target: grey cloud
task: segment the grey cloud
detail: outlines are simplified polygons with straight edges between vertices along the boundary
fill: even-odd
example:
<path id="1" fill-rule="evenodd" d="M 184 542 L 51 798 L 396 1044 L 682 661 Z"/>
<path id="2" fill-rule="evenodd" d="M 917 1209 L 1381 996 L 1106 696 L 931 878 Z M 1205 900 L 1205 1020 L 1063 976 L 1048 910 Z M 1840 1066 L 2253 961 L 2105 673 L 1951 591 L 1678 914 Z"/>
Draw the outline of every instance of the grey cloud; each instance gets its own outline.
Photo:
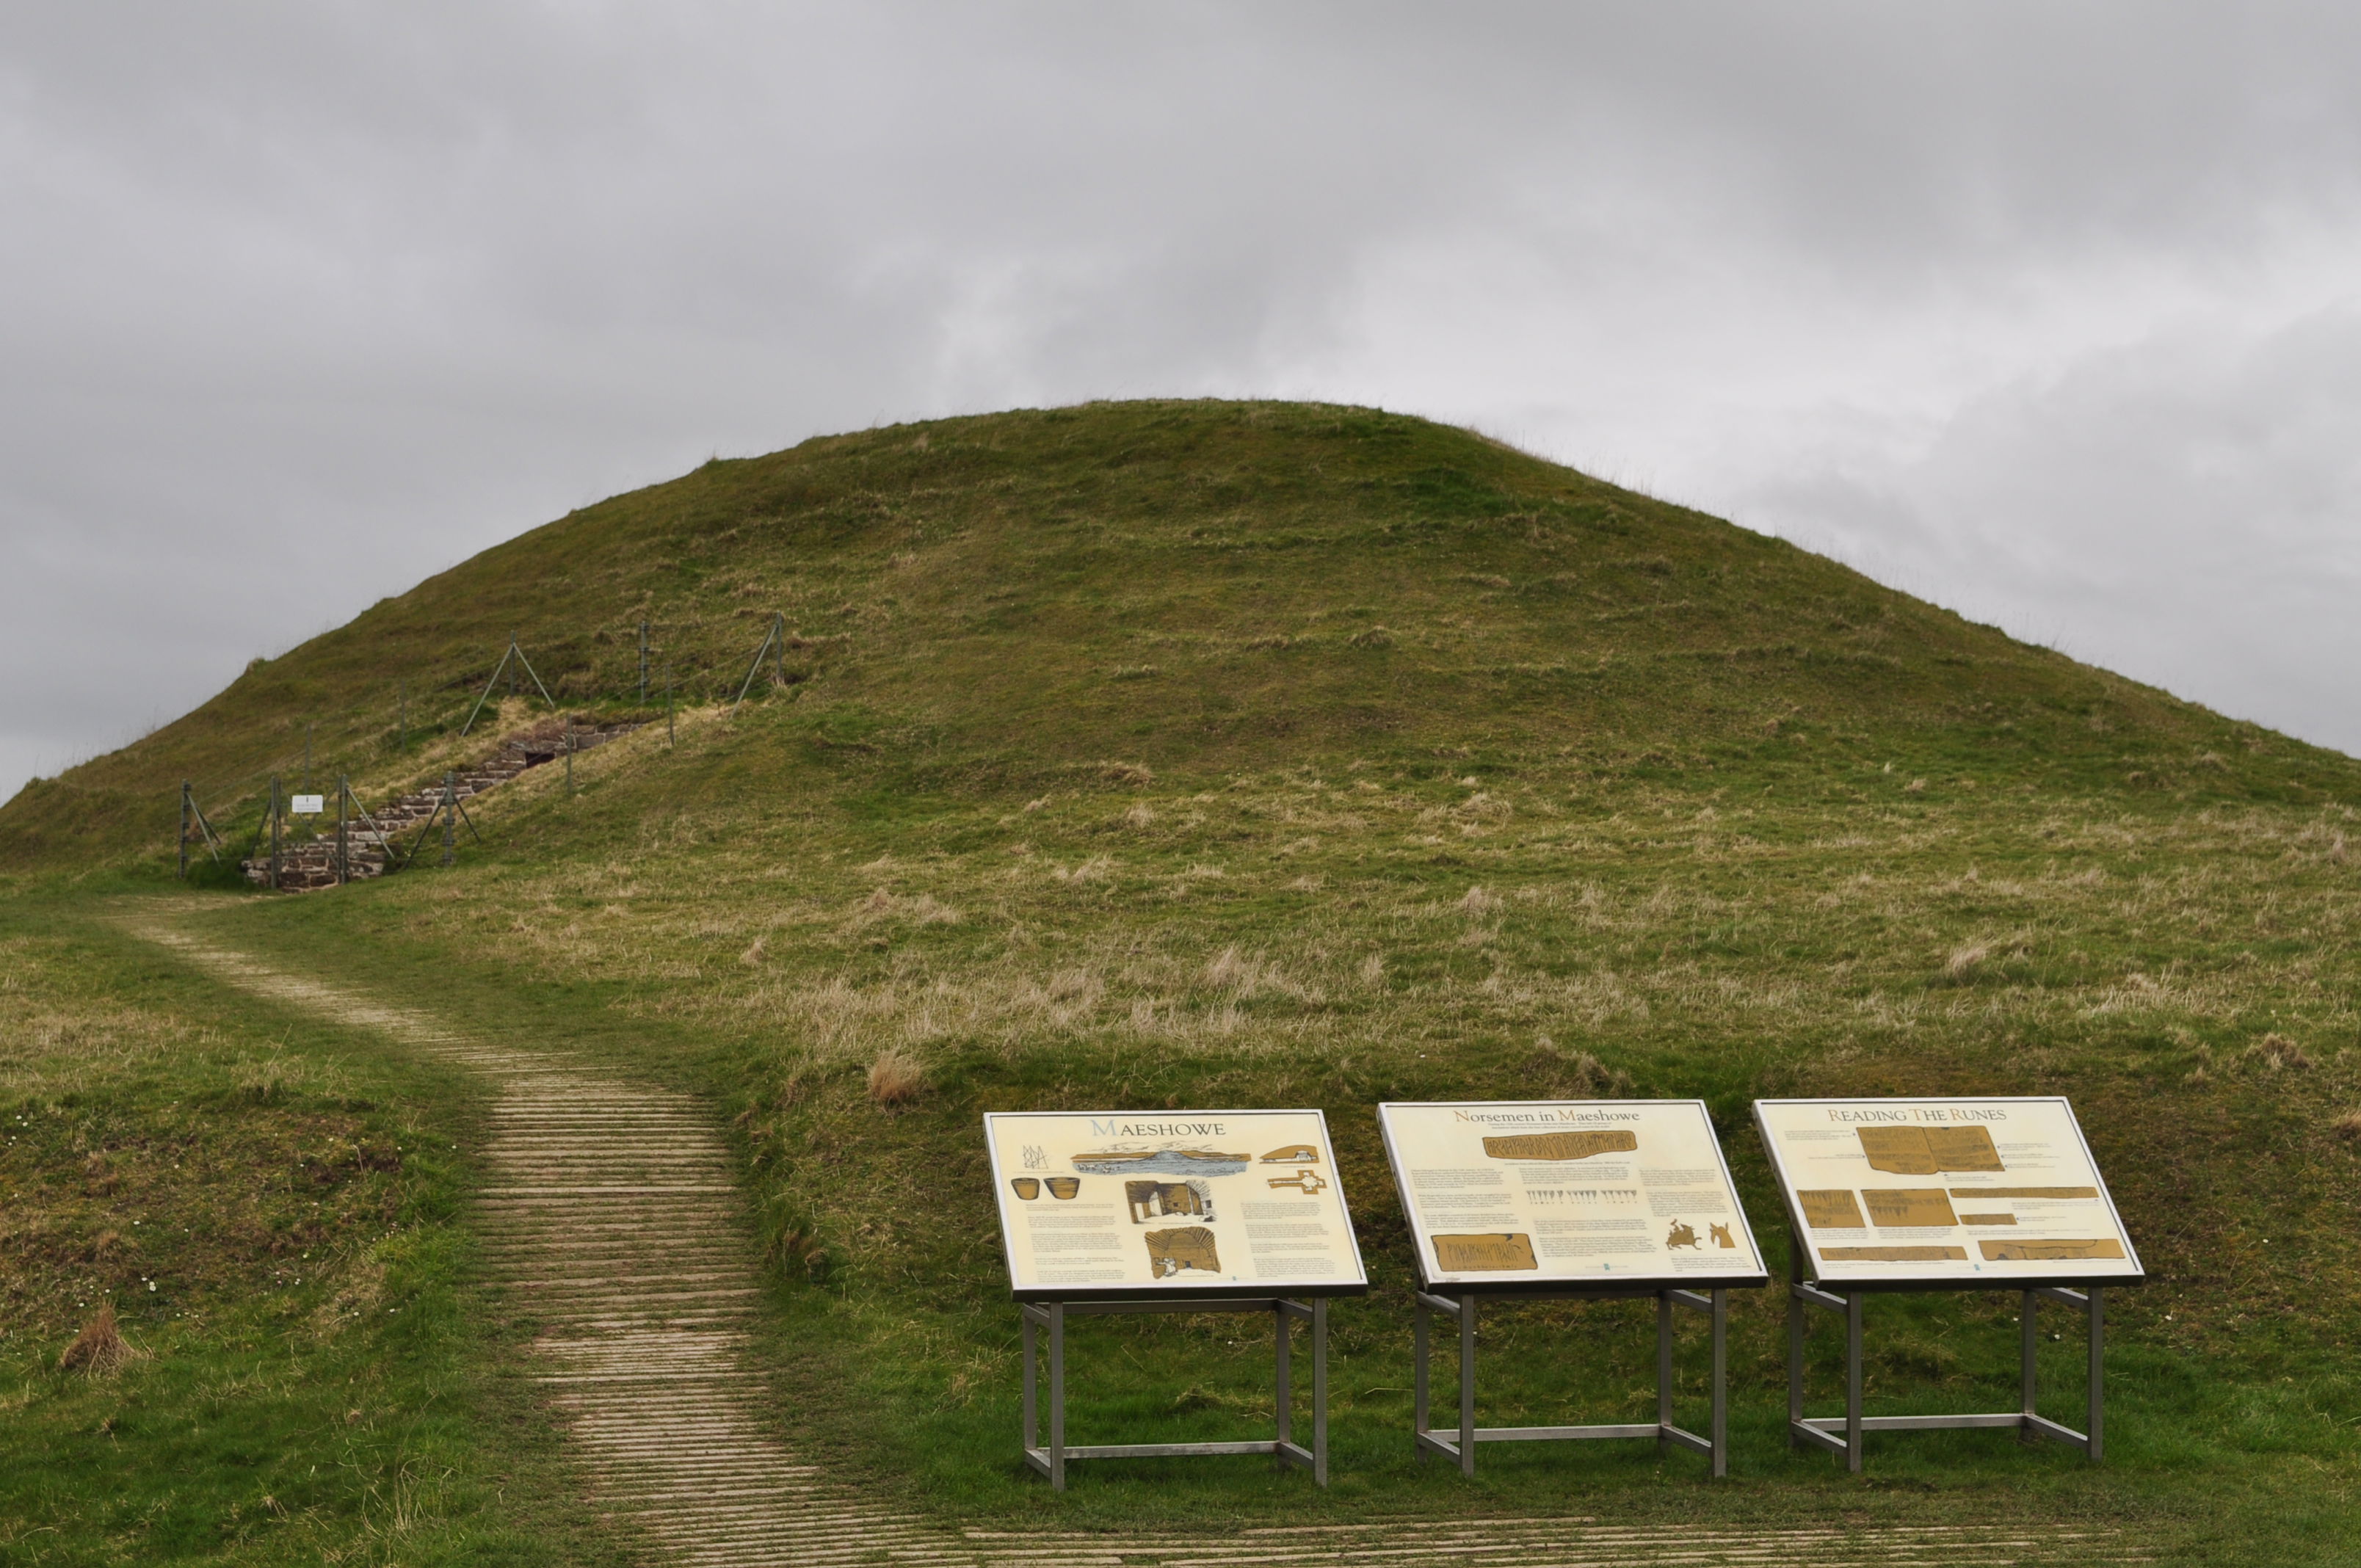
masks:
<path id="1" fill-rule="evenodd" d="M 2361 22 L 2343 7 L 2003 5 L 933 5 L 19 6 L 0 23 L 0 657 L 43 673 L 0 708 L 0 789 L 195 702 L 242 665 L 547 515 L 702 460 L 885 419 L 1104 395 L 1270 391 L 1378 401 L 1480 423 L 1853 554 L 2018 626 L 2053 618 L 2093 654 L 2325 740 L 2352 737 L 2334 692 L 2288 674 L 2342 643 L 2317 585 L 2335 579 L 2349 488 L 2324 454 L 2356 348 L 2341 318 L 2361 256 Z M 2213 614 L 2161 619 L 2210 578 Z M 2183 455 L 2221 447 L 2226 469 L 2191 472 Z"/>

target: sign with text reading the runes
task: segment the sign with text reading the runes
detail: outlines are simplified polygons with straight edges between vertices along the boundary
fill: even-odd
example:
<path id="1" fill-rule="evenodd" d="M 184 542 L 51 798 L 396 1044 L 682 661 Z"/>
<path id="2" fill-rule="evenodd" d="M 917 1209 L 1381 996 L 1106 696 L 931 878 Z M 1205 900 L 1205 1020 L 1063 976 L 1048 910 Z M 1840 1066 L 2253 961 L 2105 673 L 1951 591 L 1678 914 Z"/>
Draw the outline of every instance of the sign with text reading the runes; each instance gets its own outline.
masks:
<path id="1" fill-rule="evenodd" d="M 1427 1287 L 1715 1288 L 1763 1285 L 1768 1276 L 1702 1101 L 1389 1102 L 1378 1108 L 1387 1150 Z"/>
<path id="2" fill-rule="evenodd" d="M 2031 1285 L 2138 1283 L 2145 1275 L 2068 1101 L 2061 1097 L 1760 1101 L 1755 1115 L 1814 1281 L 1834 1285 L 1973 1285 L 2020 1288 Z"/>
<path id="3" fill-rule="evenodd" d="M 1360 1294 L 1367 1280 L 1342 1191 L 1323 1114 L 1316 1109 L 1073 1113 L 993 1113 L 983 1118 L 1011 1285 L 1018 1299 L 1123 1296 L 1275 1297 Z"/>

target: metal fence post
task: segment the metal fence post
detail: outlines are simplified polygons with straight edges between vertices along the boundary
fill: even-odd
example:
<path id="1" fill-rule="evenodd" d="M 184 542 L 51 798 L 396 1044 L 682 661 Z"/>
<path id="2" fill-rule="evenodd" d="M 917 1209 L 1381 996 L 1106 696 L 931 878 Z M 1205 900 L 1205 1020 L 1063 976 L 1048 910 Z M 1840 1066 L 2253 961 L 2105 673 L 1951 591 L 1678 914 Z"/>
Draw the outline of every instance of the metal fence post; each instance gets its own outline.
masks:
<path id="1" fill-rule="evenodd" d="M 282 845 L 281 839 L 280 778 L 275 773 L 271 779 L 269 811 L 269 883 L 273 891 L 280 890 L 281 876 Z"/>
<path id="2" fill-rule="evenodd" d="M 340 774 L 338 790 L 337 855 L 337 879 L 340 885 L 349 883 L 349 845 L 347 819 L 350 795 L 348 775 Z"/>
<path id="3" fill-rule="evenodd" d="M 178 850 L 178 875 L 181 880 L 186 881 L 189 859 L 188 850 L 191 806 L 191 783 L 184 780 L 181 786 L 179 841 Z"/>
<path id="4" fill-rule="evenodd" d="M 442 863 L 445 867 L 452 866 L 456 861 L 456 823 L 457 812 L 455 774 L 446 771 L 445 784 L 445 798 L 444 839 Z"/>

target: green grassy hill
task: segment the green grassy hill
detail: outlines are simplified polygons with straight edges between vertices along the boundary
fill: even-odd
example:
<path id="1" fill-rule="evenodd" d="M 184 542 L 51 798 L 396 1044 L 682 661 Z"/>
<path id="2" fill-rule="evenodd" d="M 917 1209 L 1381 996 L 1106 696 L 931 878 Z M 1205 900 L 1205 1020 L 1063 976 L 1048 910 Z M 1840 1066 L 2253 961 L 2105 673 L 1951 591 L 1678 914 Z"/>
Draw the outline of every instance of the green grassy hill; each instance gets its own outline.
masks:
<path id="1" fill-rule="evenodd" d="M 315 773 L 381 773 L 395 763 L 405 685 L 413 740 L 456 730 L 512 632 L 560 701 L 605 708 L 637 701 L 640 623 L 690 702 L 733 696 L 774 612 L 793 637 L 782 670 L 804 745 L 856 745 L 946 777 L 1019 779 L 1114 758 L 1202 773 L 1354 754 L 1578 754 L 1597 765 L 1699 769 L 1837 749 L 2139 788 L 2310 799 L 2351 784 L 2351 766 L 1972 624 L 1775 540 L 1603 484 L 1459 431 L 1373 411 L 1289 404 L 1148 402 L 986 416 L 813 440 L 770 457 L 712 462 L 686 477 L 595 505 L 497 547 L 247 673 L 211 702 L 133 745 L 30 786 L 0 812 L 0 865 L 57 867 L 159 850 L 184 777 L 216 817 L 251 811 L 271 770 L 294 771 L 312 726 Z"/>
<path id="2" fill-rule="evenodd" d="M 1210 1529 L 1225 1520 L 1558 1512 L 1710 1522 L 2001 1519 L 2121 1528 L 2126 1555 L 2178 1562 L 2341 1562 L 2360 1522 L 2361 1163 L 2361 766 L 1965 622 L 1800 551 L 1427 422 L 1348 408 L 1189 402 L 1014 413 L 822 439 L 605 502 L 504 544 L 248 674 L 199 711 L 0 810 L 0 855 L 14 874 L 0 991 L 68 995 L 38 957 L 167 866 L 177 780 L 250 830 L 259 785 L 317 723 L 318 766 L 387 790 L 489 740 L 452 736 L 513 629 L 560 698 L 582 709 L 632 710 L 641 620 L 690 694 L 674 741 L 661 723 L 487 795 L 462 862 L 296 899 L 184 892 L 168 903 L 218 940 L 502 1034 L 556 1039 L 700 1091 L 731 1119 L 773 1272 L 780 1411 L 916 1508 L 972 1519 Z M 1408 1453 L 1409 1249 L 1371 1115 L 1378 1100 L 1637 1094 L 1706 1098 L 1773 1259 L 1784 1244 L 1748 1101 L 1790 1093 L 2062 1092 L 2074 1098 L 2153 1280 L 2111 1299 L 2109 1464 L 1974 1431 L 1877 1441 L 1864 1481 L 1784 1445 L 1781 1300 L 1752 1292 L 1732 1311 L 1733 1482 L 1711 1488 L 1648 1445 L 1503 1445 L 1471 1485 Z M 1252 1463 L 1089 1467 L 1056 1499 L 1015 1465 L 1016 1348 L 976 1119 L 987 1109 L 1320 1105 L 1378 1288 L 1335 1315 L 1335 1487 L 1323 1499 Z M 1244 1436 L 1268 1397 L 1267 1343 L 1214 1319 L 1095 1324 L 1076 1341 L 1076 1441 Z M 1538 1304 L 1487 1320 L 1486 1423 L 1629 1419 L 1653 1397 L 1637 1310 Z M 2004 1408 L 2015 1397 L 2014 1296 L 1883 1299 L 1872 1307 L 1870 1401 L 1885 1412 Z M 56 1337 L 107 1266 L 61 1209 L 0 1236 L 0 1260 L 85 1293 L 24 1306 L 0 1339 Z M 98 1066 L 60 1091 L 0 1040 L 0 1089 L 28 1107 L 117 1103 Z M 84 1150 L 64 1135 L 0 1157 L 16 1191 L 78 1191 Z M 785 663 L 734 716 L 728 704 L 774 612 L 794 635 Z M 83 1407 L 0 1388 L 35 1448 Z M 101 1000 L 36 1045 L 107 1060 Z M 199 985 L 170 981 L 175 1030 L 201 1028 Z M 2063 1343 L 2046 1374 L 2066 1417 L 2078 1392 Z M 413 683 L 410 747 L 396 745 L 396 680 Z M 170 1347 L 201 1329 L 161 1319 L 134 1325 Z M 170 1084 L 148 1092 L 162 1128 L 186 1113 Z"/>

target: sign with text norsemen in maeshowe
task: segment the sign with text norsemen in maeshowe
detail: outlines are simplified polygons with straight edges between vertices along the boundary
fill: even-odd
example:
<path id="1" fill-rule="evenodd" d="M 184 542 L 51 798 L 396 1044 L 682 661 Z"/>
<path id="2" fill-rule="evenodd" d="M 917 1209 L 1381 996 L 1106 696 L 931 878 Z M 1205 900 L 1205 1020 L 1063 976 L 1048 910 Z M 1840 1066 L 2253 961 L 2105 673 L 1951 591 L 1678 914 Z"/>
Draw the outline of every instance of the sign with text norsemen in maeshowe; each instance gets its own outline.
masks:
<path id="1" fill-rule="evenodd" d="M 1378 1114 L 1425 1285 L 1496 1288 L 1715 1287 L 1762 1285 L 1768 1277 L 1702 1101 L 1664 1102 L 1495 1102 L 1381 1104 Z"/>
<path id="2" fill-rule="evenodd" d="M 1367 1280 L 1341 1190 L 1323 1115 L 1315 1110 L 1115 1113 L 994 1113 L 984 1116 L 985 1135 L 1012 1288 L 1019 1299 L 1190 1295 L 1226 1298 L 1360 1294 Z"/>
<path id="3" fill-rule="evenodd" d="M 2137 1283 L 2144 1273 L 2068 1102 L 2059 1097 L 1757 1101 L 1756 1120 L 1807 1261 L 1806 1277 L 1835 1285 L 1992 1285 Z"/>

